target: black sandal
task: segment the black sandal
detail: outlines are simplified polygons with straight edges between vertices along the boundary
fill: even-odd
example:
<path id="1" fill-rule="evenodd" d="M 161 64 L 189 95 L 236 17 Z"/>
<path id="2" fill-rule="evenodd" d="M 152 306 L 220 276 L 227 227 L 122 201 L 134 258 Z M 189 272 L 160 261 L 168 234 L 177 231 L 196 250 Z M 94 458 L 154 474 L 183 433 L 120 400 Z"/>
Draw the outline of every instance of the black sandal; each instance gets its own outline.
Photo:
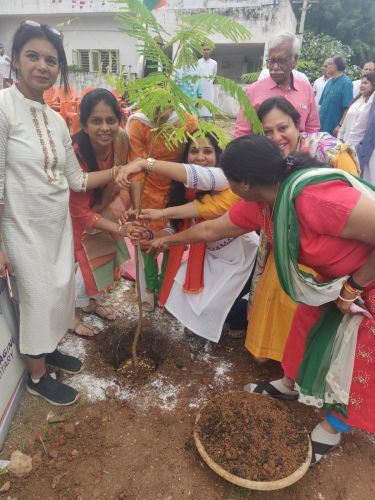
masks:
<path id="1" fill-rule="evenodd" d="M 251 393 L 255 393 L 263 395 L 267 395 L 276 399 L 290 401 L 298 399 L 298 392 L 294 390 L 295 394 L 286 394 L 280 391 L 275 387 L 268 381 L 263 380 L 256 384 L 254 388 L 250 387 L 255 384 L 247 384 L 244 388 L 244 390 Z"/>
<path id="2" fill-rule="evenodd" d="M 341 444 L 341 438 L 339 443 L 332 445 L 312 440 L 310 435 L 311 442 L 312 446 L 312 459 L 310 465 L 311 466 L 315 465 L 320 462 L 325 455 L 332 451 L 336 448 Z M 317 455 L 320 455 L 320 458 L 317 457 Z"/>

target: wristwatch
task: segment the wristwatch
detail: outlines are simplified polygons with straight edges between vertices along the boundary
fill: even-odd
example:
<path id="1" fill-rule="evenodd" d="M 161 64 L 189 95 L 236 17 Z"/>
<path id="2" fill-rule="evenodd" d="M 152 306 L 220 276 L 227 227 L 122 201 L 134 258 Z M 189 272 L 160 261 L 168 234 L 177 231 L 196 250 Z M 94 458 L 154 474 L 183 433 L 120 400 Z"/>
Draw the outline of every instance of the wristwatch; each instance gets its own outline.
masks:
<path id="1" fill-rule="evenodd" d="M 156 160 L 155 159 L 150 157 L 151 158 L 147 158 L 146 162 L 146 166 L 145 169 L 147 173 L 151 173 L 153 169 L 154 164 Z"/>

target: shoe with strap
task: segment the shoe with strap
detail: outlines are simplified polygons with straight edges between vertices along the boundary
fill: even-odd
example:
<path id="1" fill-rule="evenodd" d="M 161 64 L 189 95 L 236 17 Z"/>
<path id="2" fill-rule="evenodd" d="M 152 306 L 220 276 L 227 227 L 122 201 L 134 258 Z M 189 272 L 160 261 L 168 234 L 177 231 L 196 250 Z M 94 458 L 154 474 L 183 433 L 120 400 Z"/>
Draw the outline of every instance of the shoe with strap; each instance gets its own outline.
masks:
<path id="1" fill-rule="evenodd" d="M 271 382 L 264 380 L 256 384 L 252 383 L 245 385 L 244 390 L 251 393 L 255 393 L 272 397 L 276 399 L 289 401 L 298 399 L 298 391 L 288 389 L 288 388 L 283 385 L 280 378 L 280 380 L 271 381 Z"/>

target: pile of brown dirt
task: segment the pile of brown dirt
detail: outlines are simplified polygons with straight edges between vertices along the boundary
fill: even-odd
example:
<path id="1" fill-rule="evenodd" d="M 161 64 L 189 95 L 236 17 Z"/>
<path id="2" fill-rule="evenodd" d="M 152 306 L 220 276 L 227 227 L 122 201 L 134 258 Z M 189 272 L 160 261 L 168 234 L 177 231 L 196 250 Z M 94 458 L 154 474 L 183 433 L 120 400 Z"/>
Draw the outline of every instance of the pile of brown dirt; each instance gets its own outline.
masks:
<path id="1" fill-rule="evenodd" d="M 284 403 L 260 395 L 243 392 L 229 392 L 220 395 L 209 401 L 202 411 L 196 426 L 196 431 L 209 457 L 227 471 L 242 478 L 255 481 L 275 481 L 289 476 L 305 462 L 308 450 L 307 434 L 298 424 L 294 415 Z"/>

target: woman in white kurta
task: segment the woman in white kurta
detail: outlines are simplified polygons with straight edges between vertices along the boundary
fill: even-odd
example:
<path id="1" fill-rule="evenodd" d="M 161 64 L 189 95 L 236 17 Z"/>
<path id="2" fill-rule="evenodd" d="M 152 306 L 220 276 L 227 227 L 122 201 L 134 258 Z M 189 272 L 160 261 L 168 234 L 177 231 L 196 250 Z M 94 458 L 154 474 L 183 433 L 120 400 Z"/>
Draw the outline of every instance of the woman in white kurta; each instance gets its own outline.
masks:
<path id="1" fill-rule="evenodd" d="M 46 362 L 69 372 L 80 371 L 82 363 L 76 358 L 62 354 L 55 348 L 71 324 L 74 312 L 74 269 L 73 247 L 69 207 L 69 187 L 77 192 L 107 184 L 115 172 L 106 171 L 87 174 L 81 171 L 72 148 L 68 129 L 62 118 L 44 103 L 43 92 L 54 85 L 60 70 L 62 81 L 67 89 L 67 64 L 62 42 L 62 35 L 56 29 L 31 21 L 24 21 L 15 33 L 12 51 L 12 63 L 17 73 L 17 84 L 0 92 L 0 204 L 2 246 L 0 248 L 0 276 L 14 272 L 18 290 L 20 313 L 20 352 L 25 355 L 31 372 L 27 385 L 29 392 L 42 397 L 55 405 L 71 405 L 78 397 L 77 391 L 51 377 L 46 371 Z"/>
<path id="2" fill-rule="evenodd" d="M 342 142 L 356 147 L 362 140 L 366 131 L 369 113 L 373 101 L 375 88 L 375 72 L 372 72 L 363 77 L 361 81 L 358 97 L 354 100 L 348 109 L 341 127 L 340 128 L 337 137 Z"/>

